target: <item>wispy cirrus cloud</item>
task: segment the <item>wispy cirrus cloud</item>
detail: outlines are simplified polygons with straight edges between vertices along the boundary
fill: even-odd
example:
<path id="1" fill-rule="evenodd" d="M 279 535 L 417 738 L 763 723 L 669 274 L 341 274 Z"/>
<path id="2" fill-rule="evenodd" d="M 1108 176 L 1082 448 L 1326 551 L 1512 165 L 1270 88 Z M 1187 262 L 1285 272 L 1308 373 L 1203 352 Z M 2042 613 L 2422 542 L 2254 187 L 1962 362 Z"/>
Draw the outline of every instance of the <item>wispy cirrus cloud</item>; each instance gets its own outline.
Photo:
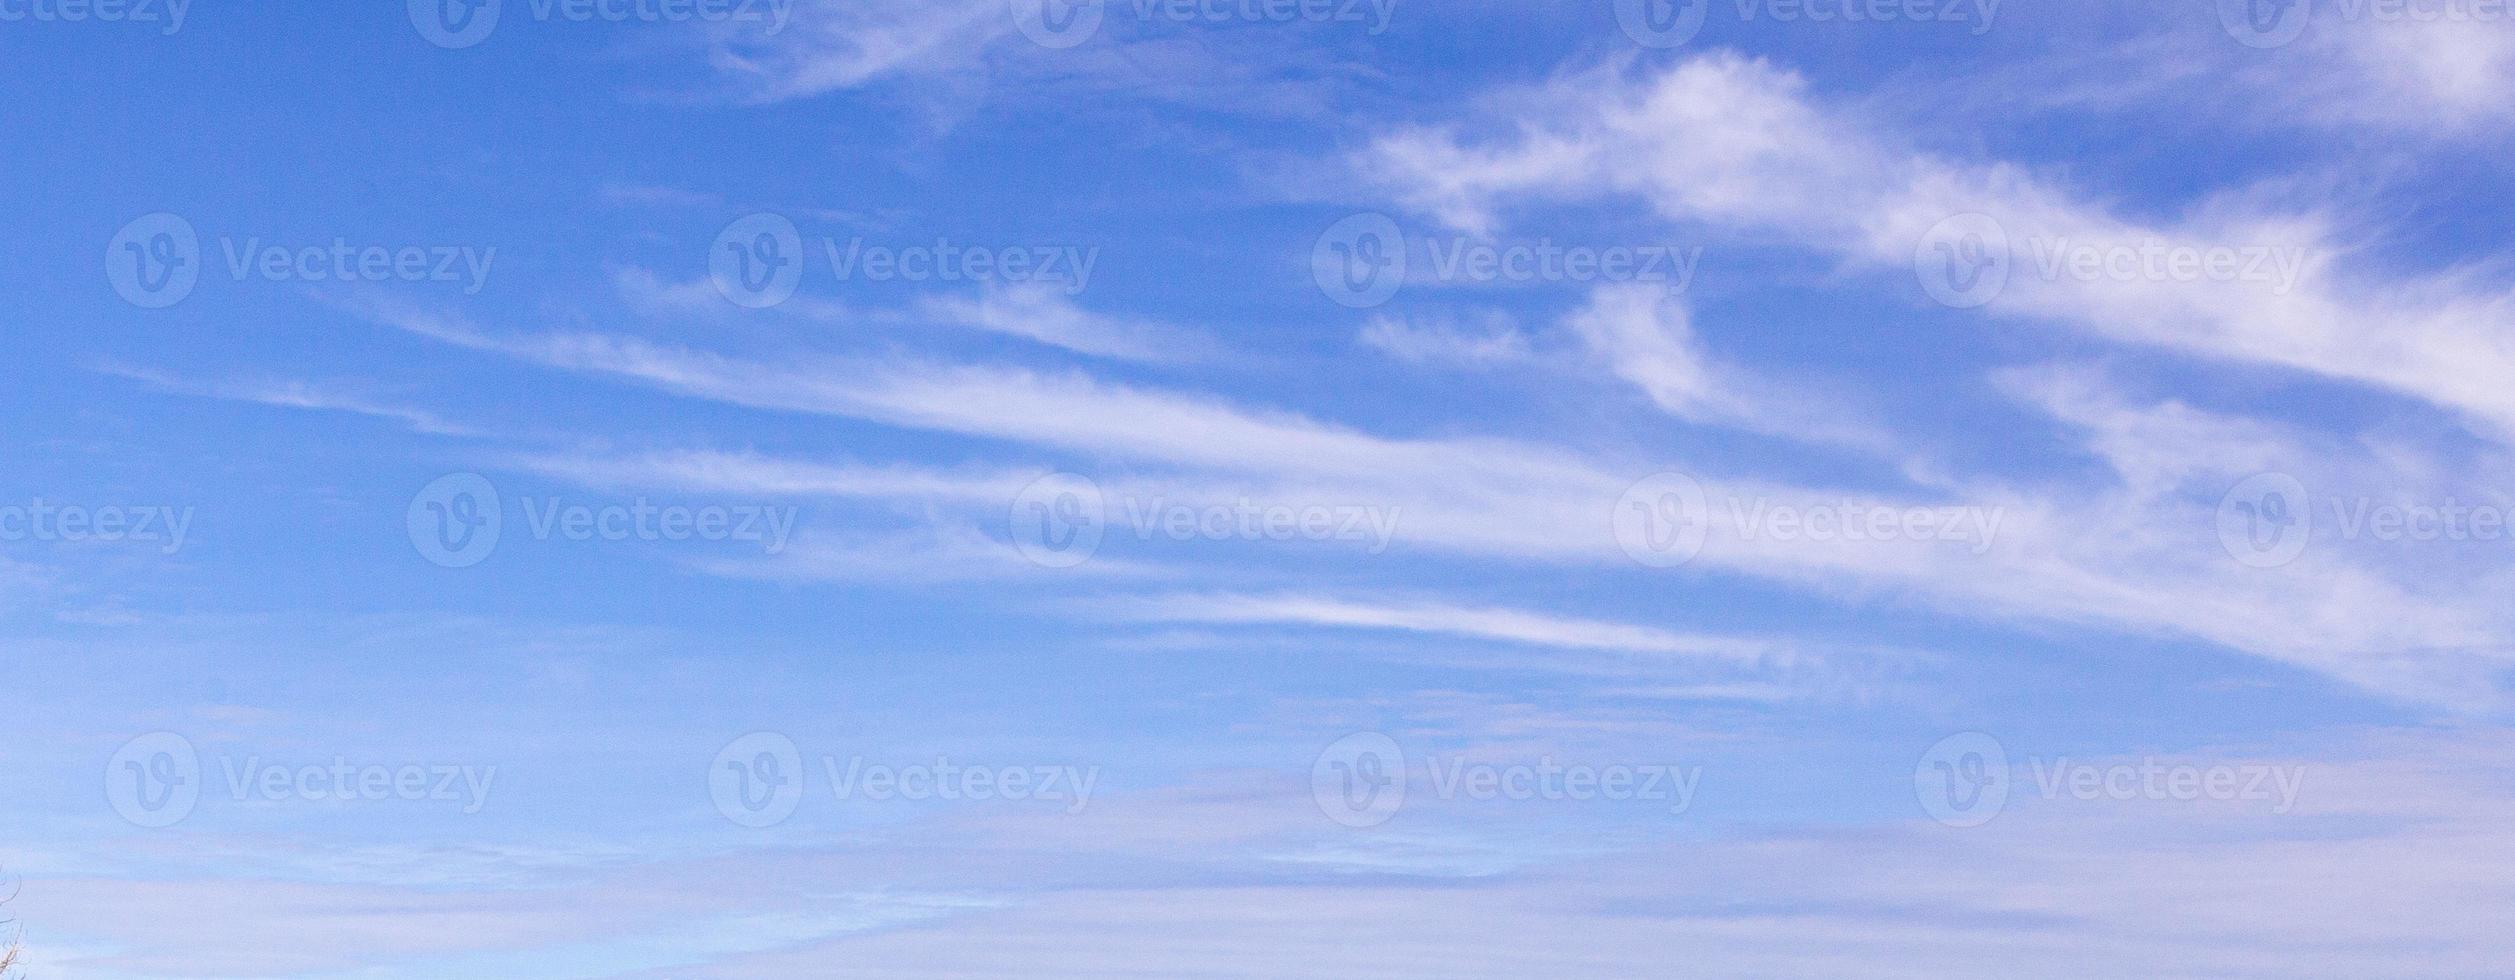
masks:
<path id="1" fill-rule="evenodd" d="M 1522 363 L 1534 357 L 1529 340 L 1512 317 L 1498 310 L 1486 310 L 1475 316 L 1376 316 L 1356 335 L 1357 342 L 1408 364 L 1465 367 L 1490 367 Z"/>
<path id="2" fill-rule="evenodd" d="M 1888 594 L 1968 617 L 2053 621 L 2186 636 L 2309 667 L 2394 696 L 2482 709 L 2498 698 L 2492 675 L 2507 663 L 2502 610 L 2482 592 L 2441 589 L 2368 564 L 2356 549 L 2322 549 L 2283 569 L 2249 568 L 2218 545 L 2216 512 L 2225 488 L 2190 479 L 2161 494 L 2101 486 L 2052 497 L 1980 479 L 1901 494 L 1808 486 L 1700 471 L 1702 546 L 1691 567 L 1787 583 L 1827 596 Z M 764 363 L 601 334 L 498 337 L 444 316 L 383 310 L 382 322 L 461 345 L 753 408 L 835 415 L 1179 468 L 1193 479 L 1155 480 L 1121 494 L 1141 498 L 1361 501 L 1399 515 L 1395 540 L 1410 548 L 1507 560 L 1631 567 L 1614 525 L 1618 506 L 1659 464 L 1597 460 L 1561 448 L 1492 439 L 1389 439 L 1279 411 L 1246 410 L 1219 400 L 1104 382 L 1082 374 L 885 360 Z M 1848 539 L 1777 533 L 1765 521 L 1774 514 L 1826 514 L 1842 522 L 1921 511 L 1937 531 Z M 2309 461 L 2313 452 L 2287 441 L 2262 446 L 2258 458 Z"/>
<path id="3" fill-rule="evenodd" d="M 1612 62 L 1492 100 L 1503 136 L 1468 137 L 1455 127 L 1409 127 L 1385 132 L 1354 164 L 1400 203 L 1460 228 L 1483 231 L 1538 203 L 1643 200 L 1668 221 L 1703 222 L 1744 234 L 1778 235 L 1875 273 L 1958 277 L 1970 290 L 1949 302 L 1981 306 L 1993 313 L 2063 324 L 2096 336 L 2240 363 L 2276 366 L 2430 402 L 2504 433 L 2515 429 L 2515 401 L 2495 379 L 2515 369 L 2515 351 L 2503 343 L 2496 326 L 2515 318 L 2515 294 L 2451 268 L 2400 281 L 2350 274 L 2352 248 L 2325 214 L 2260 210 L 2231 194 L 2168 224 L 2125 217 L 2011 165 L 1943 160 L 1919 153 L 1821 105 L 1802 77 L 1764 61 L 1719 52 L 1695 57 L 1660 72 Z M 2103 262 L 2169 253 L 2226 257 L 2239 268 L 2219 270 Z M 1963 258 L 1932 255 L 1933 245 L 1968 246 L 1975 270 L 1931 265 Z M 1972 273 L 1995 275 L 1998 284 L 1975 287 Z"/>
<path id="4" fill-rule="evenodd" d="M 1153 621 L 1216 624 L 1296 625 L 1426 633 L 1572 649 L 1707 657 L 1726 660 L 1752 660 L 1775 650 L 1771 642 L 1674 633 L 1660 628 L 1498 608 L 1469 607 L 1437 602 L 1360 601 L 1313 595 L 1188 594 L 1149 597 L 1119 604 L 1124 614 Z"/>
<path id="5" fill-rule="evenodd" d="M 1635 386 L 1663 411 L 1689 421 L 1735 427 L 1797 440 L 1834 444 L 1879 454 L 1891 454 L 1894 441 L 1884 429 L 1863 421 L 1842 400 L 1788 387 L 1745 368 L 1715 361 L 1694 335 L 1689 309 L 1650 284 L 1599 287 L 1591 292 L 1588 303 L 1567 317 L 1567 326 L 1612 373 Z"/>
<path id="6" fill-rule="evenodd" d="M 110 363 L 97 369 L 106 374 L 136 380 L 166 392 L 295 409 L 341 412 L 395 421 L 423 435 L 480 436 L 483 430 L 449 420 L 432 411 L 398 404 L 340 386 L 330 386 L 295 380 L 223 381 L 192 381 L 161 371 Z"/>
<path id="7" fill-rule="evenodd" d="M 1210 359 L 1218 352 L 1212 339 L 1165 324 L 1106 315 L 1081 308 L 1066 289 L 1054 283 L 1019 283 L 1004 285 L 990 283 L 976 296 L 928 297 L 917 306 L 921 313 L 934 321 L 1025 339 L 1087 355 L 1129 361 L 1156 363 L 1182 363 Z"/>
<path id="8" fill-rule="evenodd" d="M 872 0 L 868 2 L 804 0 L 786 30 L 773 35 L 751 30 L 724 30 L 713 42 L 709 61 L 723 74 L 742 83 L 748 100 L 774 102 L 848 89 L 880 81 L 914 80 L 938 83 L 983 69 L 985 48 L 1016 30 L 1008 5 L 988 0 Z"/>

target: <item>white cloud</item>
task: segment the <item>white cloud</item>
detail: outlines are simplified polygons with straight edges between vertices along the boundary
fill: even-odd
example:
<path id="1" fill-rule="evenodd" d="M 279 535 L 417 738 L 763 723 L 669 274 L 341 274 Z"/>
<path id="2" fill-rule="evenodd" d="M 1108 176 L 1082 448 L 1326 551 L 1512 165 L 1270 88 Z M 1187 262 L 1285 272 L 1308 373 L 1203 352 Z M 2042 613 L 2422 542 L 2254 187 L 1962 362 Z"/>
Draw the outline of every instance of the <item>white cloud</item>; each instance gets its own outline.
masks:
<path id="1" fill-rule="evenodd" d="M 1654 627 L 1567 617 L 1511 609 L 1467 607 L 1437 602 L 1366 602 L 1311 595 L 1182 594 L 1148 598 L 1121 605 L 1130 615 L 1154 621 L 1217 624 L 1275 624 L 1408 631 L 1572 649 L 1710 657 L 1729 660 L 1751 660 L 1776 650 L 1770 642 L 1675 633 Z"/>
<path id="2" fill-rule="evenodd" d="M 1032 282 L 1008 285 L 990 284 L 976 297 L 930 297 L 919 303 L 919 310 L 927 317 L 940 322 L 1022 338 L 1084 354 L 1121 360 L 1160 363 L 1196 361 L 1213 355 L 1213 345 L 1209 339 L 1162 324 L 1105 315 L 1080 308 L 1066 289 L 1055 283 Z"/>
<path id="3" fill-rule="evenodd" d="M 2309 667 L 2397 697 L 2482 709 L 2498 698 L 2491 672 L 2508 662 L 2506 611 L 2487 589 L 2449 589 L 2366 565 L 2354 549 L 2317 549 L 2283 569 L 2246 568 L 2222 549 L 2215 534 L 2220 488 L 2193 483 L 2162 497 L 2099 488 L 2048 499 L 1998 483 L 1957 481 L 1928 494 L 1896 494 L 1798 485 L 1696 471 L 1706 491 L 1705 543 L 1692 568 L 1772 579 L 1840 598 L 1893 597 L 1970 617 L 2053 621 L 2190 637 Z M 754 362 L 601 334 L 557 334 L 502 340 L 445 318 L 384 311 L 383 320 L 429 336 L 559 367 L 621 377 L 681 394 L 773 410 L 831 414 L 1173 467 L 1181 473 L 1105 489 L 1135 499 L 1302 501 L 1368 506 L 1393 516 L 1400 550 L 1630 568 L 1612 530 L 1616 502 L 1645 475 L 1682 464 L 1595 460 L 1552 447 L 1487 438 L 1389 439 L 1279 411 L 1245 410 L 1216 399 L 1105 383 L 1083 374 L 864 360 Z M 1820 538 L 1778 531 L 1764 523 L 1776 513 L 1831 515 L 1836 528 L 1920 509 L 1932 516 L 1928 533 Z M 2310 459 L 2305 450 L 2283 446 L 2279 459 Z"/>
<path id="4" fill-rule="evenodd" d="M 1499 311 L 1486 311 L 1472 318 L 1380 315 L 1373 318 L 1356 337 L 1358 342 L 1406 363 L 1478 367 L 1525 362 L 1533 356 L 1527 339 L 1510 316 Z"/>
<path id="5" fill-rule="evenodd" d="M 786 496 L 893 498 L 981 505 L 1005 504 L 1045 471 L 973 471 L 949 473 L 904 466 L 866 466 L 799 462 L 749 453 L 698 451 L 660 451 L 634 455 L 604 456 L 541 454 L 514 458 L 511 462 L 523 468 L 589 486 L 657 488 L 686 492 Z"/>
<path id="6" fill-rule="evenodd" d="M 448 420 L 433 412 L 391 403 L 371 395 L 295 380 L 197 382 L 150 369 L 113 365 L 98 369 L 105 373 L 140 381 L 158 389 L 179 394 L 306 410 L 342 412 L 395 421 L 423 435 L 476 436 L 483 433 L 470 426 Z"/>
<path id="7" fill-rule="evenodd" d="M 2515 319 L 2515 297 L 2451 270 L 2407 282 L 2369 282 L 2349 275 L 2352 250 L 2318 214 L 2259 213 L 2234 196 L 2206 202 L 2178 223 L 2152 224 L 2122 217 L 2007 165 L 1962 165 L 1917 154 L 1815 105 L 1802 78 L 1761 61 L 1712 53 L 1652 75 L 1616 63 L 1498 98 L 1508 137 L 1473 140 L 1452 129 L 1406 129 L 1384 134 L 1357 164 L 1396 200 L 1452 224 L 1481 232 L 1504 220 L 1504 212 L 1544 202 L 1638 197 L 1670 221 L 1707 222 L 1743 234 L 1778 235 L 1882 273 L 1912 275 L 1941 221 L 1970 212 L 1991 215 L 2008 243 L 2006 280 L 1987 310 L 2069 325 L 2099 336 L 2231 361 L 2273 365 L 2375 387 L 2458 411 L 2503 433 L 2515 430 L 2515 392 L 2499 381 L 2515 371 L 2515 353 L 2498 326 Z M 2242 269 L 2223 275 L 2099 271 L 2083 276 L 2055 256 L 2159 253 L 2233 254 Z"/>
<path id="8" fill-rule="evenodd" d="M 1637 387 L 1665 412 L 1693 422 L 1731 426 L 1788 438 L 1837 444 L 1880 453 L 1889 451 L 1892 443 L 1883 429 L 1851 419 L 1851 411 L 1805 392 L 1788 390 L 1739 366 L 1714 362 L 1694 332 L 1689 310 L 1677 299 L 1648 283 L 1598 287 L 1587 304 L 1567 318 L 1567 325 L 1613 373 Z"/>
<path id="9" fill-rule="evenodd" d="M 720 33 L 710 56 L 717 69 L 746 83 L 751 100 L 773 102 L 853 88 L 878 81 L 915 80 L 937 85 L 982 68 L 984 48 L 1015 30 L 1010 8 L 999 0 L 803 0 L 786 29 L 772 36 L 748 27 Z"/>
<path id="10" fill-rule="evenodd" d="M 2417 20 L 2383 23 L 2325 23 L 2338 38 L 2328 42 L 2364 82 L 2360 92 L 2344 94 L 2329 104 L 2348 105 L 2350 119 L 2391 127 L 2433 127 L 2452 133 L 2483 125 L 2500 125 L 2515 117 L 2515 105 L 2506 95 L 2515 88 L 2515 20 L 2503 16 L 2493 21 Z"/>

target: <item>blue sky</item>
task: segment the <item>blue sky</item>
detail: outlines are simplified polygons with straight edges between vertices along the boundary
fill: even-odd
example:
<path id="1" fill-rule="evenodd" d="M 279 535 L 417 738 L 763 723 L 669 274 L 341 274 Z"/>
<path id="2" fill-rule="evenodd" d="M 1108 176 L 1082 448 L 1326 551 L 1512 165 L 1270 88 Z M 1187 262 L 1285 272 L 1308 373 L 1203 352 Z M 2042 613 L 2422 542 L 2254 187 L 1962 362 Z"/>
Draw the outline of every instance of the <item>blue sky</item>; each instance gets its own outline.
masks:
<path id="1" fill-rule="evenodd" d="M 2507 777 L 2515 350 L 2506 237 L 2515 13 L 2482 1 L 2061 5 L 1987 2 L 1496 3 L 981 0 L 81 6 L 0 3 L 12 356 L 0 367 L 0 645 L 14 693 L 0 746 L 0 863 L 30 977 L 1513 976 L 2506 975 L 2515 789 Z"/>

